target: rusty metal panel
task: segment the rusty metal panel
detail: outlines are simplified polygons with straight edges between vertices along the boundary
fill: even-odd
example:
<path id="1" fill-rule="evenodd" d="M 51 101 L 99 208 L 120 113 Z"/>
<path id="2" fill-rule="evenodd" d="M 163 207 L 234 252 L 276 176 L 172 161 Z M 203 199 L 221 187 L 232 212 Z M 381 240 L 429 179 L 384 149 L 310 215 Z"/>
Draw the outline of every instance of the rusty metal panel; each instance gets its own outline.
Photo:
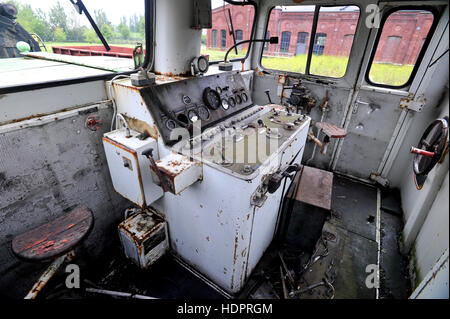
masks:
<path id="1" fill-rule="evenodd" d="M 118 227 L 120 240 L 124 249 L 126 256 L 141 268 L 146 269 L 168 251 L 169 247 L 168 241 L 167 226 L 166 222 L 155 218 L 151 215 L 143 212 L 135 215 L 122 222 Z"/>
<path id="2" fill-rule="evenodd" d="M 162 174 L 165 176 L 171 190 L 174 194 L 178 194 L 194 183 L 202 179 L 202 163 L 196 161 L 192 161 L 188 158 L 182 155 L 174 153 L 171 153 L 155 163 Z"/>
<path id="3" fill-rule="evenodd" d="M 149 148 L 154 148 L 154 158 L 158 160 L 157 144 L 156 140 L 150 137 L 142 141 L 137 137 L 140 133 L 130 129 L 131 136 L 127 137 L 126 129 L 120 129 L 105 134 L 103 138 L 103 143 L 112 181 L 116 191 L 124 197 L 137 204 L 138 206 L 143 207 L 150 204 L 154 201 L 163 196 L 163 190 L 154 182 L 150 165 L 150 161 L 145 157 L 141 152 Z"/>
<path id="4" fill-rule="evenodd" d="M 333 173 L 318 169 L 312 167 L 304 166 L 300 179 L 300 183 L 298 189 L 295 199 L 298 201 L 318 207 L 328 210 L 332 209 L 331 208 L 331 201 L 333 177 Z"/>

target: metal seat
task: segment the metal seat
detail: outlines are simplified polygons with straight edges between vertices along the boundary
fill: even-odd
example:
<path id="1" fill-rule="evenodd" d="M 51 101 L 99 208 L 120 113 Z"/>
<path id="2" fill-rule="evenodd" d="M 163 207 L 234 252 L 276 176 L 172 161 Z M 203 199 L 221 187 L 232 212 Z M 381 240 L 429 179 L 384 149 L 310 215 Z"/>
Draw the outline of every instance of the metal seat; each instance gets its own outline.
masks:
<path id="1" fill-rule="evenodd" d="M 86 207 L 78 207 L 67 214 L 15 237 L 12 242 L 12 250 L 17 257 L 28 261 L 44 261 L 53 259 L 62 255 L 70 251 L 88 235 L 93 225 L 93 216 L 91 211 Z"/>
<path id="2" fill-rule="evenodd" d="M 77 207 L 69 213 L 40 226 L 15 237 L 12 242 L 12 250 L 17 257 L 24 260 L 33 262 L 52 260 L 52 263 L 42 275 L 25 297 L 25 299 L 35 299 L 39 293 L 53 276 L 65 261 L 71 261 L 74 257 L 73 249 L 87 237 L 93 226 L 94 221 L 92 212 L 86 207 Z"/>

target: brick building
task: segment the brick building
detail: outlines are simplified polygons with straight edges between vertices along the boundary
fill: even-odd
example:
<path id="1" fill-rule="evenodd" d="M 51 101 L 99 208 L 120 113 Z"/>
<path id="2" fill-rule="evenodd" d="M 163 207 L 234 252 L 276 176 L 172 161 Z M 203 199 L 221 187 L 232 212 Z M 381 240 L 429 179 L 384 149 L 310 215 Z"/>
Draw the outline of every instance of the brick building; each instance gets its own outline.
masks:
<path id="1" fill-rule="evenodd" d="M 414 64 L 433 21 L 433 15 L 429 13 L 409 11 L 403 11 L 392 14 L 386 21 L 374 61 L 400 64 Z M 308 53 L 310 37 L 314 15 L 314 11 L 293 11 L 292 8 L 286 9 L 274 8 L 271 13 L 266 37 L 279 36 L 279 44 L 266 44 L 264 54 L 274 56 L 290 56 Z M 359 17 L 359 11 L 355 11 L 353 6 L 339 11 L 321 11 L 318 19 L 316 35 L 313 48 L 313 53 L 321 55 L 348 56 L 350 52 Z M 236 40 L 249 39 L 253 22 L 254 10 L 252 6 L 240 6 L 226 5 L 225 8 L 221 7 L 213 9 L 213 27 L 207 31 L 207 48 L 225 50 L 233 44 L 233 40 L 227 29 L 228 17 L 228 9 L 230 9 L 233 19 L 233 25 L 235 30 Z M 247 49 L 247 45 L 243 45 L 243 49 Z"/>

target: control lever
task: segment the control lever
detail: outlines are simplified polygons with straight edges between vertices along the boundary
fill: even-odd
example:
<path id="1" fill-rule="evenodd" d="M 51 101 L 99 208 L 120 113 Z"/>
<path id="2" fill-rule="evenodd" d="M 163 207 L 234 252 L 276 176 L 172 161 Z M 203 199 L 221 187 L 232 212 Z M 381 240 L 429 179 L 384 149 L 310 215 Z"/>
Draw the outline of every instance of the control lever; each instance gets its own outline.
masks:
<path id="1" fill-rule="evenodd" d="M 164 178 L 159 170 L 153 157 L 153 148 L 148 148 L 150 149 L 143 150 L 141 154 L 149 159 L 151 164 L 152 169 L 154 170 L 158 177 L 160 181 L 161 186 L 164 192 L 170 191 L 169 190 L 169 189 Z"/>
<path id="2" fill-rule="evenodd" d="M 269 102 L 269 104 L 273 104 L 272 100 L 271 99 L 270 92 L 271 91 L 267 90 L 265 92 L 268 98 Z"/>
<path id="3" fill-rule="evenodd" d="M 277 191 L 280 186 L 283 179 L 287 177 L 292 178 L 296 174 L 292 175 L 293 172 L 297 172 L 301 170 L 304 167 L 298 164 L 292 164 L 294 165 L 289 165 L 283 169 L 281 169 L 270 176 L 268 183 L 268 191 L 271 195 L 272 194 Z"/>

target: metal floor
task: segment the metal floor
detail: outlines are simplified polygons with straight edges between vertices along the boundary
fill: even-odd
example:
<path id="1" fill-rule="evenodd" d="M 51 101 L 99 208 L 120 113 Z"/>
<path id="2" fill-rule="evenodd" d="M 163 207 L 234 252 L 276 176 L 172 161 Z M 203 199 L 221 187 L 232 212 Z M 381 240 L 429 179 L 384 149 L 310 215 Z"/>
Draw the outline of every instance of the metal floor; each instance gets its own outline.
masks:
<path id="1" fill-rule="evenodd" d="M 366 287 L 367 265 L 377 265 L 378 256 L 377 229 L 377 212 L 379 210 L 381 247 L 380 256 L 380 288 L 378 292 L 379 298 L 406 299 L 410 292 L 406 268 L 407 261 L 399 254 L 398 242 L 402 226 L 401 213 L 398 202 L 392 192 L 380 192 L 381 202 L 377 200 L 377 188 L 334 175 L 331 217 L 325 222 L 323 233 L 326 243 L 319 243 L 317 247 L 317 255 L 322 256 L 298 277 L 299 287 L 291 287 L 287 283 L 287 290 L 292 291 L 305 288 L 320 282 L 326 277 L 332 283 L 333 289 L 325 285 L 296 294 L 294 298 L 307 299 L 326 299 L 330 298 L 373 299 L 377 297 L 377 289 Z M 125 258 L 117 241 L 103 259 L 96 261 L 82 271 L 84 280 L 82 286 L 130 293 L 168 299 L 215 299 L 224 297 L 177 263 L 169 254 L 165 256 L 146 271 L 140 269 Z M 246 287 L 237 298 L 283 298 L 282 280 L 280 278 L 280 261 L 277 246 L 272 244 L 253 273 Z M 88 293 L 81 289 L 64 289 L 64 279 L 58 276 L 53 279 L 40 298 L 49 299 L 72 298 L 111 298 L 110 296 Z M 282 250 L 288 268 L 294 277 L 301 272 L 305 264 L 311 259 L 308 253 Z"/>

